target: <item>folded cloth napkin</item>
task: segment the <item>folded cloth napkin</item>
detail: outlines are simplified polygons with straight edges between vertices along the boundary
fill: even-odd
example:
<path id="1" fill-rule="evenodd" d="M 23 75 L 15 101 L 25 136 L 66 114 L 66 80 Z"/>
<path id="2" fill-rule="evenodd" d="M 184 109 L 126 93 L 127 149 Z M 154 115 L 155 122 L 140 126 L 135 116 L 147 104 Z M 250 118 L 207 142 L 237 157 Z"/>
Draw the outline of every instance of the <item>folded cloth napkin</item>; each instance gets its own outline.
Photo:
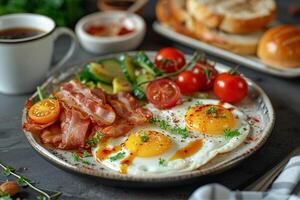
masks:
<path id="1" fill-rule="evenodd" d="M 188 200 L 283 200 L 281 199 L 288 200 L 300 200 L 300 190 L 299 186 L 300 180 L 300 156 L 296 156 L 290 159 L 290 160 L 281 173 L 276 179 L 273 183 L 269 190 L 265 192 L 245 191 L 232 191 L 225 187 L 219 184 L 211 184 L 203 186 L 197 189 L 191 196 Z"/>

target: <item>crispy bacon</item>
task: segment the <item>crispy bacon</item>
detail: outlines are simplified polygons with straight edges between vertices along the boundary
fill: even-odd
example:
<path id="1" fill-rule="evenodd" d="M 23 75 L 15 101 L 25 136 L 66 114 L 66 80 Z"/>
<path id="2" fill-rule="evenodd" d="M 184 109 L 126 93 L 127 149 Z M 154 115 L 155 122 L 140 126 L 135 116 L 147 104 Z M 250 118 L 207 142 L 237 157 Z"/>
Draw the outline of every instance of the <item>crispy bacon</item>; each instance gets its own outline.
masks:
<path id="1" fill-rule="evenodd" d="M 92 121 L 100 125 L 109 125 L 114 122 L 116 118 L 116 114 L 112 108 L 109 104 L 105 104 L 106 100 L 104 94 L 102 98 L 101 90 L 96 90 L 95 89 L 93 93 L 89 88 L 82 86 L 79 82 L 75 81 L 71 81 L 71 82 L 63 84 L 60 91 L 55 94 L 58 99 L 62 101 L 69 107 L 73 107 L 88 115 Z"/>
<path id="2" fill-rule="evenodd" d="M 62 135 L 62 141 L 59 145 L 58 148 L 65 149 L 73 149 L 83 147 L 85 146 L 85 139 L 87 138 L 88 134 L 88 130 L 90 122 L 90 119 L 86 117 L 79 111 L 74 108 L 68 109 L 70 108 L 65 107 L 65 118 L 64 116 L 61 123 Z"/>
<path id="3" fill-rule="evenodd" d="M 108 137 L 118 137 L 124 135 L 130 131 L 135 125 L 130 123 L 126 120 L 125 119 L 121 119 L 117 121 L 112 125 L 104 127 L 96 127 L 96 130 L 102 133 Z"/>
<path id="4" fill-rule="evenodd" d="M 57 146 L 61 143 L 62 139 L 62 135 L 61 128 L 58 124 L 55 124 L 43 130 L 40 137 L 41 137 L 41 141 L 46 144 L 50 144 L 56 146 Z"/>

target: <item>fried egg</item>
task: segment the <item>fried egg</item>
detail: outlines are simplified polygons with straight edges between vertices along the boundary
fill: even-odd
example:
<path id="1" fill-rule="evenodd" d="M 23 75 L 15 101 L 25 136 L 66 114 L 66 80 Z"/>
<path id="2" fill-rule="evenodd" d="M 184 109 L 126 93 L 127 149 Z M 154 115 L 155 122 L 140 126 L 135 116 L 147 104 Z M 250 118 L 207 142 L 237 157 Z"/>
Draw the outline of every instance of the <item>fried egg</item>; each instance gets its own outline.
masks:
<path id="1" fill-rule="evenodd" d="M 153 113 L 153 118 L 158 119 L 153 123 L 142 126 L 138 126 L 131 130 L 127 135 L 117 138 L 103 139 L 93 151 L 94 156 L 98 162 L 109 168 L 124 174 L 147 174 L 170 173 L 193 170 L 202 166 L 219 154 L 231 151 L 240 145 L 246 138 L 250 131 L 250 125 L 248 124 L 246 115 L 235 107 L 226 103 L 221 103 L 217 100 L 200 99 L 196 99 L 186 102 L 171 109 L 165 110 L 160 110 L 156 108 L 151 104 L 144 106 Z M 188 137 L 184 137 L 183 132 L 188 133 Z"/>

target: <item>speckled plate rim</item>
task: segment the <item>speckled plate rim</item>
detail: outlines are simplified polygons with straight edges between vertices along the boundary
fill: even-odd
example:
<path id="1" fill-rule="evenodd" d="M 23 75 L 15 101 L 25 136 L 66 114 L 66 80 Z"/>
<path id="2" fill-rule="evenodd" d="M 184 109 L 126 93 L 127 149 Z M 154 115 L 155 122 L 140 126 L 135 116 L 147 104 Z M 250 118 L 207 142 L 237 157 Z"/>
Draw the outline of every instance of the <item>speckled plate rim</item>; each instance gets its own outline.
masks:
<path id="1" fill-rule="evenodd" d="M 53 154 L 46 148 L 39 144 L 35 139 L 32 133 L 27 131 L 23 130 L 27 139 L 32 147 L 43 157 L 47 160 L 56 165 L 64 169 L 74 172 L 101 178 L 105 180 L 114 181 L 148 183 L 166 183 L 177 182 L 195 178 L 207 175 L 211 175 L 215 174 L 220 173 L 236 165 L 241 161 L 248 157 L 258 150 L 266 141 L 270 135 L 274 127 L 275 123 L 275 113 L 271 102 L 269 98 L 262 88 L 250 79 L 246 78 L 247 83 L 258 91 L 262 99 L 266 106 L 268 111 L 268 115 L 270 119 L 270 123 L 266 126 L 264 131 L 264 135 L 256 145 L 255 147 L 250 149 L 244 153 L 230 160 L 221 162 L 209 168 L 205 169 L 197 169 L 193 171 L 189 171 L 178 174 L 177 173 L 164 175 L 160 174 L 155 176 L 149 176 L 127 175 L 105 172 L 105 173 L 85 167 L 78 167 L 70 164 L 64 161 L 57 157 Z M 109 57 L 118 57 L 124 51 L 119 53 L 111 54 L 103 56 L 93 58 L 77 64 L 67 67 L 62 68 L 68 70 L 66 71 L 71 71 L 75 68 L 79 68 L 90 62 Z M 61 72 L 57 72 L 43 83 L 41 87 L 44 88 Z M 22 119 L 22 124 L 26 118 L 26 113 L 24 108 L 23 110 Z M 219 67 L 225 69 L 230 69 L 230 68 L 218 62 Z M 33 99 L 38 95 L 35 93 L 28 99 Z M 154 54 L 154 51 L 146 51 L 147 54 Z M 130 54 L 136 52 L 130 51 L 132 52 L 126 52 Z M 187 58 L 190 57 L 186 54 Z"/>

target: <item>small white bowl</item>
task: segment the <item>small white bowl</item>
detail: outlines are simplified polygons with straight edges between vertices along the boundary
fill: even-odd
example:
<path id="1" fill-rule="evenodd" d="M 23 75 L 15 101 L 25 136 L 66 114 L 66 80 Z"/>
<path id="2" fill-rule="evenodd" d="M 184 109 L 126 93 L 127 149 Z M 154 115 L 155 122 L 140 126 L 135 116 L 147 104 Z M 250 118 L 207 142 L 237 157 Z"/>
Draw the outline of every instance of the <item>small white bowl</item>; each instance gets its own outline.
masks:
<path id="1" fill-rule="evenodd" d="M 75 31 L 78 38 L 83 48 L 92 53 L 101 54 L 117 52 L 131 50 L 135 49 L 142 41 L 145 35 L 146 30 L 146 26 L 144 20 L 139 16 L 135 14 L 122 11 L 105 11 L 88 15 L 82 18 L 76 25 Z M 113 24 L 121 21 L 121 18 L 124 26 L 134 30 L 134 32 L 119 36 L 111 36 L 105 37 L 93 36 L 87 33 L 86 30 L 89 26 L 94 25 Z"/>

